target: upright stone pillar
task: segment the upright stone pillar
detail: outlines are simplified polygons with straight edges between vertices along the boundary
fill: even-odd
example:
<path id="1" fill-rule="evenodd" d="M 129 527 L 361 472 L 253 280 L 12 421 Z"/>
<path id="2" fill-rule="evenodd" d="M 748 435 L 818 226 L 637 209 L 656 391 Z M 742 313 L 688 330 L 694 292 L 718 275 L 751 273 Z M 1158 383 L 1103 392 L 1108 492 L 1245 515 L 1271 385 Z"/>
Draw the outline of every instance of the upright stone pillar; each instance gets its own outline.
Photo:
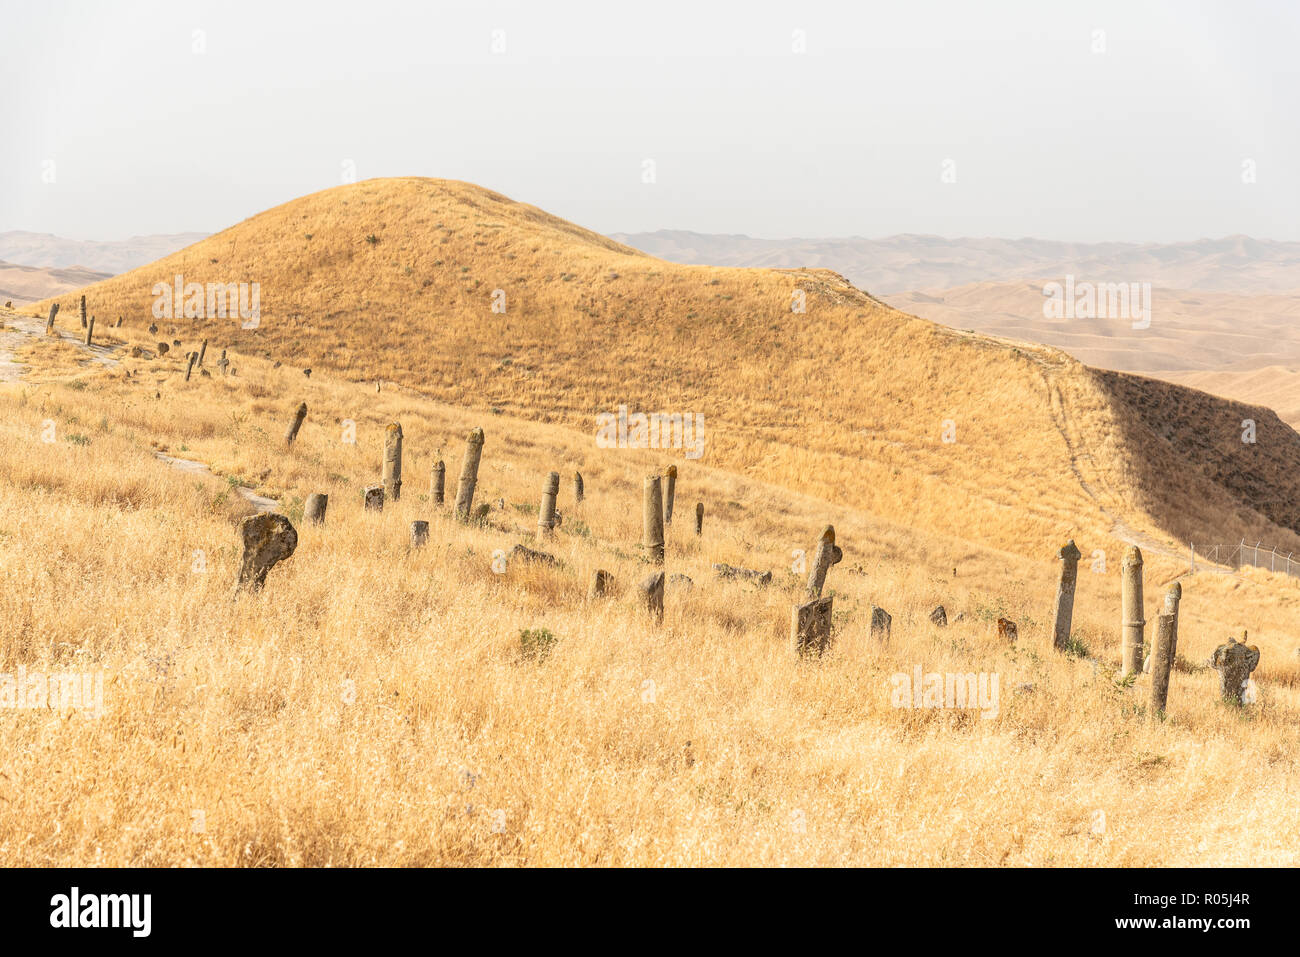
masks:
<path id="1" fill-rule="evenodd" d="M 1131 546 L 1123 560 L 1121 569 L 1122 607 L 1122 660 L 1121 677 L 1141 672 L 1144 658 L 1143 575 L 1143 558 L 1138 546 Z"/>
<path id="2" fill-rule="evenodd" d="M 662 567 L 665 562 L 665 549 L 663 515 L 663 505 L 660 475 L 645 476 L 643 500 L 643 544 L 652 562 Z"/>
<path id="3" fill-rule="evenodd" d="M 554 471 L 549 473 L 544 483 L 543 491 L 539 509 L 539 535 L 544 536 L 550 535 L 558 524 L 556 512 L 556 501 L 558 494 L 560 479 L 559 473 Z"/>
<path id="4" fill-rule="evenodd" d="M 1058 651 L 1065 651 L 1068 646 L 1071 633 L 1073 607 L 1077 580 L 1078 562 L 1082 555 L 1072 538 L 1059 550 L 1058 555 L 1062 563 L 1055 605 L 1053 631 L 1053 646 Z"/>
<path id="5" fill-rule="evenodd" d="M 400 500 L 401 489 L 403 433 L 399 423 L 393 422 L 386 428 L 383 464 L 383 482 L 386 498 L 396 501 Z"/>
<path id="6" fill-rule="evenodd" d="M 476 427 L 468 436 L 457 493 L 453 517 L 464 524 L 470 521 L 473 501 L 477 480 L 477 474 L 485 438 L 483 430 Z"/>

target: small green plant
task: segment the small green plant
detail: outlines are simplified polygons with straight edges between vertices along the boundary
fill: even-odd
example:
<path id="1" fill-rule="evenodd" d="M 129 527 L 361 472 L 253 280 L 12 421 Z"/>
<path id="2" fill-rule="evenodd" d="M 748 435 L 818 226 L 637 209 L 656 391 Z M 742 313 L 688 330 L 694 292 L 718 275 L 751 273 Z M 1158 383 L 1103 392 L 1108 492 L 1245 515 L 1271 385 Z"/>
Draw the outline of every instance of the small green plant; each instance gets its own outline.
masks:
<path id="1" fill-rule="evenodd" d="M 375 234 L 370 234 L 366 236 L 366 242 L 369 244 L 374 245 L 378 244 L 379 240 Z"/>
<path id="2" fill-rule="evenodd" d="M 90 438 L 84 435 L 76 433 L 72 433 L 66 436 L 66 439 L 69 443 L 81 446 L 85 446 L 90 444 Z"/>
<path id="3" fill-rule="evenodd" d="M 558 640 L 552 632 L 544 628 L 538 629 L 522 629 L 519 636 L 521 657 L 528 660 L 544 660 L 549 654 L 551 649 Z"/>
<path id="4" fill-rule="evenodd" d="M 1063 650 L 1070 657 L 1078 659 L 1085 659 L 1090 657 L 1090 651 L 1086 644 L 1078 637 L 1072 634 L 1067 640 Z"/>

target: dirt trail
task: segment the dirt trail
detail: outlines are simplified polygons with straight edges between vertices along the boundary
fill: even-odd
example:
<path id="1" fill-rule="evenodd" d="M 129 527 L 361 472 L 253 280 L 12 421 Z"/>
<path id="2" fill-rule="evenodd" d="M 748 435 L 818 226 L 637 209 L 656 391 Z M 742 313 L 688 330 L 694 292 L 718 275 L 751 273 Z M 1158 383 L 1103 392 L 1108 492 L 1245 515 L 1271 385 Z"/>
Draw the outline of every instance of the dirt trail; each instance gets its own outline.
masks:
<path id="1" fill-rule="evenodd" d="M 0 383 L 20 381 L 26 366 L 16 358 L 16 351 L 25 344 L 45 337 L 46 320 L 0 309 L 0 318 L 4 326 L 0 331 Z M 60 340 L 71 343 L 85 354 L 87 363 L 113 367 L 119 365 L 120 361 L 113 347 L 102 345 L 86 345 L 83 337 L 60 329 L 56 318 L 56 333 Z M 178 458 L 156 451 L 155 456 L 161 461 L 188 474 L 214 476 L 209 467 L 201 462 Z M 260 512 L 277 511 L 281 504 L 241 486 L 236 486 L 237 493 Z"/>
<path id="2" fill-rule="evenodd" d="M 178 458 L 161 452 L 154 452 L 155 456 L 160 460 L 188 474 L 215 477 L 210 468 L 203 463 L 191 460 Z M 240 486 L 235 486 L 236 492 L 260 512 L 271 512 L 280 510 L 280 502 L 257 494 L 250 489 Z"/>
<path id="3" fill-rule="evenodd" d="M 30 342 L 44 337 L 46 320 L 22 315 L 12 311 L 0 310 L 0 319 L 4 326 L 0 331 L 0 383 L 20 381 L 25 366 L 14 357 L 17 349 Z M 88 346 L 84 343 L 84 334 L 80 335 L 59 328 L 57 318 L 55 333 L 60 340 L 72 344 L 86 355 L 87 362 L 112 367 L 120 363 L 113 347 L 95 344 Z"/>

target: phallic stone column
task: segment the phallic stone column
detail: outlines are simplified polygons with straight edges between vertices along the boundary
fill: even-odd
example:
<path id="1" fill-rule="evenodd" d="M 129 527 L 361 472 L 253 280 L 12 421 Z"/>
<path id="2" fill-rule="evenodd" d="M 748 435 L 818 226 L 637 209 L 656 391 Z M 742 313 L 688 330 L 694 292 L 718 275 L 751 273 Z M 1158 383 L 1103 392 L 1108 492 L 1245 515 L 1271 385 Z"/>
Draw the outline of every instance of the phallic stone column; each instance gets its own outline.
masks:
<path id="1" fill-rule="evenodd" d="M 328 493 L 312 493 L 307 499 L 304 506 L 304 516 L 307 522 L 314 525 L 321 525 L 325 523 L 328 500 Z"/>
<path id="2" fill-rule="evenodd" d="M 285 434 L 285 439 L 286 445 L 291 445 L 295 440 L 304 421 L 307 414 L 307 405 L 303 401 L 298 407 L 291 422 L 288 427 Z"/>
<path id="3" fill-rule="evenodd" d="M 87 327 L 88 323 L 87 316 L 86 298 L 83 294 L 80 298 L 79 311 L 80 324 L 83 329 Z"/>
<path id="4" fill-rule="evenodd" d="M 587 598 L 592 599 L 607 595 L 612 584 L 612 577 L 608 571 L 598 569 L 593 573 Z"/>
<path id="5" fill-rule="evenodd" d="M 1068 647 L 1071 633 L 1073 608 L 1077 579 L 1078 562 L 1082 555 L 1072 538 L 1058 551 L 1058 556 L 1062 563 L 1055 605 L 1053 629 L 1053 647 L 1059 651 L 1065 651 Z"/>
<path id="6" fill-rule="evenodd" d="M 201 369 L 203 365 L 207 347 L 208 345 L 208 339 L 203 339 L 201 345 L 198 358 L 198 365 Z M 121 320 L 119 318 L 119 326 Z"/>
<path id="7" fill-rule="evenodd" d="M 648 576 L 639 583 L 638 588 L 640 605 L 646 611 L 658 622 L 662 622 L 664 615 L 665 572 L 661 570 Z"/>
<path id="8" fill-rule="evenodd" d="M 88 346 L 92 345 L 93 333 L 95 321 L 95 317 L 91 316 L 89 320 L 86 329 L 84 344 Z"/>
<path id="9" fill-rule="evenodd" d="M 189 381 L 190 379 L 197 360 L 197 352 L 190 352 L 188 355 L 188 363 L 185 377 L 185 381 Z M 91 323 L 93 329 L 94 320 L 92 316 Z"/>
<path id="10" fill-rule="evenodd" d="M 1152 679 L 1149 702 L 1149 715 L 1163 715 L 1166 709 L 1170 676 L 1174 658 L 1175 636 L 1175 616 L 1171 614 L 1162 614 L 1158 616 L 1152 667 Z"/>
<path id="11" fill-rule="evenodd" d="M 460 475 L 454 512 L 454 517 L 463 524 L 470 521 L 473 501 L 477 480 L 477 474 L 485 438 L 483 430 L 478 427 L 469 433 Z"/>
<path id="12" fill-rule="evenodd" d="M 59 303 L 55 302 L 51 304 L 46 325 L 46 335 L 52 335 L 54 332 L 54 326 L 55 318 L 59 310 Z"/>
<path id="13" fill-rule="evenodd" d="M 556 512 L 556 500 L 558 495 L 560 480 L 559 473 L 554 471 L 549 473 L 545 480 L 539 510 L 539 534 L 543 536 L 552 534 L 553 530 L 559 523 Z"/>
<path id="14" fill-rule="evenodd" d="M 383 461 L 383 481 L 386 497 L 395 502 L 400 499 L 401 485 L 403 432 L 399 423 L 393 422 L 387 426 L 385 434 L 385 445 Z"/>
<path id="15" fill-rule="evenodd" d="M 445 463 L 439 458 L 433 465 L 431 471 L 430 497 L 434 505 L 440 506 L 444 504 L 445 490 Z"/>
<path id="16" fill-rule="evenodd" d="M 410 529 L 410 546 L 413 548 L 419 548 L 423 546 L 427 543 L 429 531 L 429 525 L 428 521 L 422 520 L 416 520 L 411 522 Z"/>
<path id="17" fill-rule="evenodd" d="M 830 566 L 842 560 L 842 551 L 835 543 L 835 533 L 832 525 L 826 525 L 819 537 L 816 551 L 810 568 L 806 591 L 806 601 L 820 597 L 826 576 Z"/>
<path id="18" fill-rule="evenodd" d="M 1174 616 L 1171 661 L 1176 654 L 1178 635 L 1179 608 L 1182 595 L 1182 587 L 1180 582 L 1174 582 L 1168 590 L 1164 600 L 1164 613 Z"/>
<path id="19" fill-rule="evenodd" d="M 1259 664 L 1260 652 L 1256 646 L 1249 646 L 1229 636 L 1227 643 L 1216 648 L 1211 658 L 1210 665 L 1220 673 L 1220 695 L 1224 702 L 1237 705 L 1242 704 L 1243 693 L 1251 674 Z"/>
<path id="20" fill-rule="evenodd" d="M 583 502 L 584 497 L 584 481 L 581 473 L 575 471 L 574 475 L 573 484 L 575 504 Z"/>
<path id="21" fill-rule="evenodd" d="M 1122 605 L 1122 660 L 1121 677 L 1141 671 L 1144 657 L 1143 578 L 1143 558 L 1138 546 L 1131 546 L 1123 560 L 1121 569 Z"/>
<path id="22" fill-rule="evenodd" d="M 385 492 L 383 485 L 373 485 L 365 487 L 363 491 L 364 501 L 365 510 L 382 511 L 384 506 Z"/>
<path id="23" fill-rule="evenodd" d="M 671 525 L 674 506 L 676 480 L 678 471 L 676 465 L 669 465 L 665 472 L 664 493 L 664 522 L 665 526 Z"/>
<path id="24" fill-rule="evenodd" d="M 296 530 L 284 515 L 272 513 L 264 513 L 244 519 L 241 525 L 243 552 L 237 587 L 257 590 L 261 588 L 270 569 L 280 561 L 291 556 L 296 549 L 297 539 Z"/>
<path id="25" fill-rule="evenodd" d="M 695 534 L 702 537 L 702 530 L 704 515 L 704 507 L 702 502 L 697 502 L 695 512 Z"/>
<path id="26" fill-rule="evenodd" d="M 657 565 L 665 565 L 665 549 L 663 515 L 663 506 L 660 475 L 645 476 L 644 483 L 643 506 L 643 544 L 652 562 Z"/>
<path id="27" fill-rule="evenodd" d="M 805 603 L 792 606 L 791 638 L 796 654 L 802 657 L 813 657 L 822 655 L 830 645 L 832 616 L 833 596 L 826 596 L 813 599 Z"/>

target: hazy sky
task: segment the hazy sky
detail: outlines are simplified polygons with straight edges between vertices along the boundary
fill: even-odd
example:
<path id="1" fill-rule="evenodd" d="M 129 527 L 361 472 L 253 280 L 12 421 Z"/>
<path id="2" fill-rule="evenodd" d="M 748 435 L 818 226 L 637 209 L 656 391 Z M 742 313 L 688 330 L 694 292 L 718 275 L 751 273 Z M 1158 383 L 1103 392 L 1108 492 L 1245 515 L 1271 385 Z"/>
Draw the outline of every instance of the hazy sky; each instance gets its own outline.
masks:
<path id="1" fill-rule="evenodd" d="M 358 177 L 418 175 L 467 179 L 603 232 L 674 228 L 770 237 L 923 233 L 1083 240 L 1181 240 L 1238 233 L 1300 241 L 1300 5 L 1281 2 L 803 2 L 411 2 L 18 2 L 2 0 L 5 37 L 0 96 L 0 227 L 103 240 L 155 232 L 214 231 L 289 199 L 341 183 L 350 160 Z"/>

